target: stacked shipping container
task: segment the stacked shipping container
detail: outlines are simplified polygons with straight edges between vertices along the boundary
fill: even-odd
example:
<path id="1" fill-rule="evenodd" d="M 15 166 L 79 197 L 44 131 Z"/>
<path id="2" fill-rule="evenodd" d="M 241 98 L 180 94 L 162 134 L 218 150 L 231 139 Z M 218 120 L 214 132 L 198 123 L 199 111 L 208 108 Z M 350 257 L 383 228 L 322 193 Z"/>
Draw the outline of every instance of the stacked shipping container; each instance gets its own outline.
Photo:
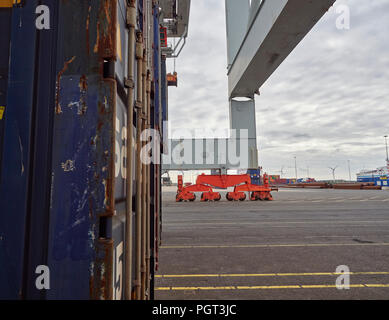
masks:
<path id="1" fill-rule="evenodd" d="M 167 115 L 166 74 L 160 49 L 159 30 L 159 9 L 155 1 L 100 0 L 92 1 L 68 1 L 30 0 L 13 7 L 0 9 L 0 21 L 2 30 L 0 52 L 0 106 L 4 107 L 0 119 L 0 284 L 0 299 L 120 299 L 124 298 L 149 299 L 153 298 L 153 280 L 160 230 L 160 164 L 141 165 L 136 157 L 141 146 L 139 142 L 139 125 L 157 130 L 162 136 L 162 122 Z M 50 29 L 42 30 L 35 28 L 37 5 L 45 5 L 50 11 Z M 42 264 L 50 269 L 50 290 L 42 290 L 36 287 L 36 268 Z M 146 55 L 139 60 L 131 49 L 131 20 L 137 36 L 138 46 Z M 137 266 L 140 262 L 142 283 L 138 282 Z M 136 180 L 136 173 L 141 168 L 141 182 Z M 147 80 L 140 77 L 139 70 L 148 74 Z M 133 144 L 128 143 L 128 132 L 132 132 Z M 132 130 L 127 129 L 131 111 Z M 134 66 L 133 73 L 129 75 L 129 63 Z M 127 191 L 128 185 L 133 187 L 130 195 Z M 137 122 L 142 116 L 147 120 Z M 137 189 L 138 181 L 143 189 Z M 141 254 L 136 250 L 142 248 Z"/>

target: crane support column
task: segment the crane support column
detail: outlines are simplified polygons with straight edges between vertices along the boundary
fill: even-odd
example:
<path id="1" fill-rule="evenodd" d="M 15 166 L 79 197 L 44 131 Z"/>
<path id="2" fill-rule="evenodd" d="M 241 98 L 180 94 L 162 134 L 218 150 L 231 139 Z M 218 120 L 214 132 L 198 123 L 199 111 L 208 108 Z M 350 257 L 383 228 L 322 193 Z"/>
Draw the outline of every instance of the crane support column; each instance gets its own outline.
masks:
<path id="1" fill-rule="evenodd" d="M 230 129 L 236 130 L 236 137 L 237 139 L 241 138 L 241 130 L 247 130 L 248 154 L 248 159 L 247 163 L 248 165 L 248 169 L 254 169 L 258 168 L 258 152 L 257 148 L 256 127 L 256 123 L 255 100 L 251 99 L 247 101 L 239 101 L 231 99 L 229 102 L 230 106 L 229 110 L 230 114 L 229 116 L 230 120 Z"/>
<path id="2" fill-rule="evenodd" d="M 229 103 L 230 129 L 236 130 L 237 138 L 240 139 L 240 130 L 248 130 L 248 168 L 258 168 L 258 154 L 256 136 L 255 103 L 255 101 L 252 94 L 246 96 L 250 99 L 247 101 L 241 101 L 230 99 Z M 225 0 L 226 18 L 227 44 L 228 65 L 228 69 L 230 69 L 240 49 L 243 40 L 247 32 L 250 16 L 251 8 L 249 0 L 235 1 L 237 0 Z"/>

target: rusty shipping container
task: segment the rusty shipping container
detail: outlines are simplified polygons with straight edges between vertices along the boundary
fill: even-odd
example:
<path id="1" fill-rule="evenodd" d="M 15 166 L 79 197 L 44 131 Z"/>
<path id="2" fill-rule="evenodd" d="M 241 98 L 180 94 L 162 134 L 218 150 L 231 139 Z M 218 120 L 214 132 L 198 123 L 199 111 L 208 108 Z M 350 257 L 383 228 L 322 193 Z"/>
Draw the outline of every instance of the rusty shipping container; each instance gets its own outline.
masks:
<path id="1" fill-rule="evenodd" d="M 29 0 L 25 1 L 2 1 L 0 12 L 0 194 L 0 299 L 153 299 L 153 277 L 156 266 L 160 231 L 160 167 L 156 162 L 144 167 L 137 159 L 139 148 L 138 131 L 148 126 L 160 132 L 166 112 L 166 75 L 161 52 L 157 1 L 99 0 L 87 1 L 71 0 Z M 47 269 L 49 273 L 49 291 L 39 277 Z M 142 190 L 138 189 L 137 169 L 141 172 Z M 132 132 L 133 143 L 129 145 L 128 134 Z M 148 54 L 140 59 L 139 50 Z M 132 130 L 127 129 L 131 121 Z M 132 192 L 126 192 L 130 185 Z"/>

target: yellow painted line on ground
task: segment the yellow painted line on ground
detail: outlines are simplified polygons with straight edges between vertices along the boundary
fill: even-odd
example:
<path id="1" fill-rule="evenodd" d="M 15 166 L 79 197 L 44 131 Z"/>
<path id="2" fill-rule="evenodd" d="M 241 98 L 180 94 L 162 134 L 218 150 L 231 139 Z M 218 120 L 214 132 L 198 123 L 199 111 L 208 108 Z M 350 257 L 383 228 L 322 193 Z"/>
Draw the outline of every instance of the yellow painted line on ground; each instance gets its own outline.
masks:
<path id="1" fill-rule="evenodd" d="M 159 278 L 187 278 L 206 277 L 262 277 L 273 276 L 277 276 L 277 274 L 273 273 L 275 274 L 201 274 L 173 275 L 157 275 L 154 277 Z"/>
<path id="2" fill-rule="evenodd" d="M 372 288 L 377 287 L 389 287 L 389 284 L 367 284 L 364 286 L 369 287 L 374 287 Z"/>
<path id="3" fill-rule="evenodd" d="M 298 289 L 302 288 L 298 285 L 288 285 L 284 286 L 236 286 L 236 290 L 256 290 L 273 289 Z"/>
<path id="4" fill-rule="evenodd" d="M 335 285 L 301 285 L 301 288 L 306 289 L 314 289 L 319 288 L 317 289 L 326 288 L 337 288 L 337 286 Z M 352 288 L 363 288 L 367 286 L 364 284 L 350 284 L 349 287 Z"/>
<path id="5" fill-rule="evenodd" d="M 213 290 L 264 290 L 287 289 L 318 289 L 336 288 L 338 287 L 335 285 L 320 284 L 322 285 L 296 285 L 274 286 L 237 286 L 203 287 L 158 287 L 154 290 L 159 291 L 190 291 Z M 389 287 L 389 284 L 350 284 L 349 287 L 352 288 L 385 288 Z"/>
<path id="6" fill-rule="evenodd" d="M 389 246 L 389 243 L 332 243 L 334 244 L 328 243 L 319 243 L 317 244 L 268 244 L 248 245 L 250 244 L 244 245 L 175 245 L 161 246 L 160 249 L 180 249 L 211 248 L 266 248 L 289 247 L 320 247 L 343 246 Z"/>
<path id="7" fill-rule="evenodd" d="M 214 277 L 212 278 L 235 277 L 276 277 L 299 276 L 326 276 L 349 275 L 389 275 L 389 272 L 353 272 L 347 273 L 325 272 L 318 273 L 275 273 L 253 274 L 192 274 L 172 275 L 156 275 L 155 278 L 201 278 L 199 277 L 209 278 Z"/>
<path id="8" fill-rule="evenodd" d="M 155 275 L 156 278 L 179 278 L 196 277 L 220 277 L 220 275 L 214 274 L 200 274 L 186 275 L 182 274 L 184 275 Z"/>
<path id="9" fill-rule="evenodd" d="M 277 273 L 277 276 L 322 276 L 327 275 L 325 276 L 331 275 L 335 275 L 335 273 L 328 272 L 326 273 Z M 350 274 L 352 273 L 348 273 L 346 274 Z"/>
<path id="10" fill-rule="evenodd" d="M 172 292 L 173 291 L 178 290 L 234 290 L 237 288 L 234 286 L 225 286 L 221 287 L 171 287 Z M 158 287 L 157 290 L 159 289 Z"/>

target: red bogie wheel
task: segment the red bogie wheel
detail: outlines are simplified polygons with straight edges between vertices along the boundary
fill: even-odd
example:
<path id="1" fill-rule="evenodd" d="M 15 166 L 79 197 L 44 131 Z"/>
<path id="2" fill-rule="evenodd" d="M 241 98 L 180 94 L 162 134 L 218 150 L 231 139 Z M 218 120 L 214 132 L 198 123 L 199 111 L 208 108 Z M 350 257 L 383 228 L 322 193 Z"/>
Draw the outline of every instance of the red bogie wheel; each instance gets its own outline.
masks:
<path id="1" fill-rule="evenodd" d="M 270 201 L 274 200 L 273 199 L 271 194 L 269 193 L 267 193 L 265 199 L 265 200 Z"/>
<path id="2" fill-rule="evenodd" d="M 229 191 L 226 195 L 226 199 L 229 201 L 233 201 L 233 199 L 230 194 Z"/>
<path id="3" fill-rule="evenodd" d="M 239 199 L 241 201 L 245 201 L 246 199 L 246 194 L 244 193 L 243 192 Z"/>

